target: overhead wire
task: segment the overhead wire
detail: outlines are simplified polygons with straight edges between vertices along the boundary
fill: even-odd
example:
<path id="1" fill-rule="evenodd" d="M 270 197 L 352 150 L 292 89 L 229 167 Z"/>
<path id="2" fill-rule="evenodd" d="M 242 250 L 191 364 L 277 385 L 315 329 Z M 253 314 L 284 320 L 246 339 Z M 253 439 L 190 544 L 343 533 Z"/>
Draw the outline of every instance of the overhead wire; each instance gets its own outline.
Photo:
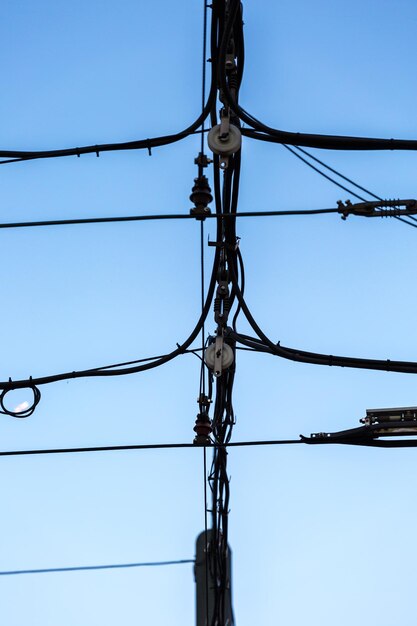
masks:
<path id="1" fill-rule="evenodd" d="M 228 104 L 237 116 L 243 121 L 251 126 L 259 135 L 259 139 L 292 145 L 337 150 L 417 150 L 417 140 L 356 137 L 333 135 L 314 134 L 284 131 L 273 128 L 263 123 L 241 107 L 232 95 L 224 75 L 219 72 L 220 85 Z M 230 0 L 229 7 L 229 15 L 225 27 L 225 35 L 219 53 L 219 67 L 224 65 L 228 40 L 235 26 L 236 15 L 241 5 L 240 0 Z M 243 134 L 249 135 L 251 131 L 244 129 Z"/>
<path id="2" fill-rule="evenodd" d="M 119 445 L 64 448 L 14 450 L 0 451 L 0 457 L 58 455 L 67 454 L 132 451 L 190 449 L 196 450 L 198 448 L 211 449 L 222 448 L 227 449 L 231 448 L 258 447 L 301 444 L 314 445 L 326 444 L 367 445 L 377 447 L 417 447 L 417 439 L 370 440 L 367 442 L 355 442 L 322 438 L 315 438 L 313 439 L 301 436 L 297 439 L 279 439 L 244 441 L 229 441 L 226 443 L 219 443 L 213 442 L 202 445 L 197 445 L 193 443 L 145 444 L 137 444 Z"/>
<path id="3" fill-rule="evenodd" d="M 75 218 L 60 220 L 47 220 L 19 222 L 0 223 L 0 229 L 9 229 L 33 227 L 40 227 L 89 224 L 145 221 L 172 220 L 196 220 L 195 216 L 187 213 L 181 214 L 140 215 L 124 216 L 81 218 Z M 267 211 L 257 211 L 235 212 L 220 215 L 212 214 L 205 215 L 205 219 L 218 219 L 226 221 L 234 219 L 238 217 L 257 217 L 302 216 L 325 214 L 340 213 L 340 209 L 336 208 L 325 208 L 327 209 Z"/>
<path id="4" fill-rule="evenodd" d="M 179 132 L 173 134 L 151 138 L 115 143 L 99 144 L 63 149 L 36 151 L 6 150 L 0 150 L 0 158 L 5 160 L 0 161 L 0 165 L 22 161 L 73 156 L 79 157 L 85 154 L 94 154 L 98 157 L 101 152 L 147 149 L 150 155 L 152 148 L 158 147 L 174 143 L 183 139 L 188 136 L 197 132 L 205 133 L 205 129 L 197 130 L 202 124 L 209 114 L 216 96 L 216 85 L 215 74 L 213 71 L 209 95 L 201 113 L 187 128 Z"/>
<path id="5" fill-rule="evenodd" d="M 213 268 L 204 308 L 192 332 L 182 344 L 178 344 L 176 349 L 160 358 L 147 363 L 124 368 L 119 368 L 109 369 L 109 366 L 100 367 L 93 369 L 87 369 L 39 377 L 30 377 L 26 379 L 4 381 L 0 382 L 0 390 L 8 390 L 26 388 L 32 389 L 37 386 L 59 381 L 77 378 L 101 376 L 116 376 L 136 373 L 157 367 L 166 363 L 187 350 L 200 332 L 203 323 L 210 309 L 215 287 L 217 274 L 217 267 L 220 255 L 220 251 L 216 250 L 213 264 Z"/>
<path id="6" fill-rule="evenodd" d="M 63 448 L 34 449 L 20 450 L 12 450 L 0 451 L 0 457 L 29 456 L 71 454 L 105 452 L 112 452 L 150 450 L 192 449 L 197 449 L 203 447 L 210 449 L 240 447 L 246 447 L 295 444 L 304 442 L 299 439 L 275 439 L 277 440 L 252 441 L 234 442 L 230 441 L 223 443 L 213 441 L 206 444 L 184 443 L 143 444 L 133 444 L 102 446 L 94 446 Z"/>
<path id="7" fill-rule="evenodd" d="M 258 349 L 263 352 L 269 352 L 277 356 L 290 360 L 298 362 L 320 365 L 333 366 L 382 371 L 386 371 L 417 374 L 417 362 L 401 361 L 386 359 L 386 360 L 351 357 L 331 355 L 300 350 L 283 346 L 280 342 L 275 343 L 270 340 L 258 325 L 244 299 L 238 285 L 236 277 L 232 274 L 232 279 L 237 297 L 247 320 L 255 332 L 259 339 L 251 338 L 235 332 L 229 328 L 229 334 L 231 338 L 251 348 Z"/>
<path id="8" fill-rule="evenodd" d="M 149 562 L 144 562 L 120 564 L 99 565 L 89 566 L 60 567 L 54 568 L 31 569 L 11 570 L 0 571 L 0 576 L 8 576 L 34 574 L 42 574 L 59 573 L 80 571 L 103 570 L 125 569 L 147 567 L 151 567 L 175 565 L 195 563 L 195 559 L 183 559 L 181 560 Z"/>
<path id="9" fill-rule="evenodd" d="M 331 182 L 335 185 L 351 194 L 353 196 L 362 201 L 366 202 L 367 199 L 343 185 L 330 176 L 326 174 L 295 151 L 297 150 L 306 156 L 349 183 L 358 189 L 364 192 L 377 200 L 383 201 L 383 198 L 375 194 L 346 176 L 337 170 L 333 168 L 307 151 L 298 146 L 290 147 L 285 144 L 282 144 L 287 150 L 320 175 Z M 413 216 L 409 215 L 407 220 L 399 216 L 393 215 L 391 216 L 411 226 L 417 227 L 408 220 L 417 221 Z"/>

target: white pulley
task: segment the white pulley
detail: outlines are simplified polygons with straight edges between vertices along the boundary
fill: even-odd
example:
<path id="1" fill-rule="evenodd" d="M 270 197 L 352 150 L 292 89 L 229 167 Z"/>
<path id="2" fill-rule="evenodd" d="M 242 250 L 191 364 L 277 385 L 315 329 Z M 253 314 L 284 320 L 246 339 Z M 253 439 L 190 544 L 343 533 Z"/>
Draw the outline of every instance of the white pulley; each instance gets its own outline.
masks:
<path id="1" fill-rule="evenodd" d="M 225 138 L 221 138 L 221 134 L 222 132 L 220 123 L 211 129 L 208 134 L 208 146 L 213 153 L 223 156 L 229 156 L 239 150 L 241 146 L 241 133 L 239 129 L 232 124 L 228 124 L 228 132 Z"/>
<path id="2" fill-rule="evenodd" d="M 220 376 L 223 370 L 228 368 L 233 363 L 234 357 L 232 348 L 228 344 L 224 343 L 220 337 L 218 337 L 221 341 L 212 343 L 205 351 L 205 361 L 208 367 L 213 370 L 215 376 Z"/>

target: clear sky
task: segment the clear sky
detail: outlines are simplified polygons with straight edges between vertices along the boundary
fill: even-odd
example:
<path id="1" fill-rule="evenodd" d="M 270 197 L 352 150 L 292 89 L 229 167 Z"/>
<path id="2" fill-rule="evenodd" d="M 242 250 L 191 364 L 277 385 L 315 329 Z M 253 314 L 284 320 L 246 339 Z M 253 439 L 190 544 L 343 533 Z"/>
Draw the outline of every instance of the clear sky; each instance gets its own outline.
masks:
<path id="1" fill-rule="evenodd" d="M 417 522 L 415 451 L 337 447 L 234 448 L 228 457 L 231 477 L 230 543 L 233 551 L 233 601 L 237 626 L 415 625 L 414 578 L 416 554 L 411 532 Z M 38 150 L 138 139 L 180 131 L 198 116 L 201 106 L 202 2 L 97 1 L 5 0 L 0 10 L 1 80 L 2 84 L 0 149 Z M 193 220 L 0 230 L 2 283 L 0 379 L 33 377 L 166 353 L 188 336 L 200 313 L 199 226 Z M 246 62 L 240 102 L 250 112 L 272 127 L 294 131 L 417 139 L 415 61 L 416 3 L 410 0 L 352 0 L 345 2 L 294 0 L 244 2 Z M 270 337 L 288 346 L 348 356 L 417 360 L 415 270 L 417 259 L 417 230 L 392 219 L 378 220 L 333 216 L 241 219 L 237 226 L 247 274 L 246 297 L 256 319 Z M 1 458 L 0 571 L 194 558 L 195 538 L 204 527 L 202 449 Z M 143 443 L 191 442 L 197 409 L 200 361 L 189 354 L 155 370 L 121 378 L 76 380 L 44 386 L 36 414 L 24 420 L 0 416 L 0 450 Z M 1 221 L 189 212 L 199 138 L 195 137 L 148 152 L 123 152 L 11 164 L 1 166 Z M 233 404 L 237 415 L 234 441 L 288 437 L 356 427 L 367 408 L 417 405 L 416 376 L 300 365 L 268 355 L 239 353 Z M 191 564 L 166 567 L 0 577 L 0 619 L 7 626 L 176 625 L 194 624 L 194 584 Z M 280 146 L 243 141 L 240 211 L 329 208 L 350 196 L 317 175 Z M 417 153 L 312 152 L 383 198 L 416 198 Z M 9 401 L 12 408 L 29 399 L 17 391 Z M 215 239 L 214 223 L 206 223 L 205 236 Z M 207 269 L 214 249 L 206 247 Z M 212 316 L 206 330 L 215 331 Z M 249 331 L 242 318 L 239 330 Z"/>

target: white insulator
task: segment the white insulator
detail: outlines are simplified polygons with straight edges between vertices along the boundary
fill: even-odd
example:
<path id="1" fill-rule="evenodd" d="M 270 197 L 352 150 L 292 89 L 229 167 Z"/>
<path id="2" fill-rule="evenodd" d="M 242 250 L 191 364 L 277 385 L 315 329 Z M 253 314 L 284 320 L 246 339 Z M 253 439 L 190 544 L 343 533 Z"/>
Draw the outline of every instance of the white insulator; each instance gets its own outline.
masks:
<path id="1" fill-rule="evenodd" d="M 227 136 L 224 140 L 220 137 L 221 131 L 221 126 L 218 124 L 211 129 L 208 134 L 208 146 L 213 153 L 225 156 L 229 156 L 239 150 L 241 146 L 241 132 L 237 127 L 231 124 L 229 126 L 229 131 Z"/>
<path id="2" fill-rule="evenodd" d="M 223 342 L 221 358 L 222 369 L 227 369 L 233 363 L 234 357 L 232 348 L 227 344 Z M 210 344 L 205 351 L 205 361 L 207 365 L 210 369 L 214 369 L 215 363 L 215 353 L 216 347 L 215 343 Z"/>

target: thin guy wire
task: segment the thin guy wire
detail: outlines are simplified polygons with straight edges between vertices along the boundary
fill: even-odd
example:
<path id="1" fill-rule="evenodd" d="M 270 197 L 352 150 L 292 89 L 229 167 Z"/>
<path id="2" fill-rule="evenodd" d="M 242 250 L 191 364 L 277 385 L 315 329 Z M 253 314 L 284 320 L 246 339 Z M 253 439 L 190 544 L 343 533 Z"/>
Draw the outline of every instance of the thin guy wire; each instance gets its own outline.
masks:
<path id="1" fill-rule="evenodd" d="M 282 144 L 286 149 L 303 162 L 309 167 L 334 184 L 345 191 L 362 201 L 366 202 L 366 198 L 361 197 L 350 189 L 339 183 L 329 176 L 310 163 L 304 158 L 294 150 L 287 145 L 286 144 Z"/>
<path id="2" fill-rule="evenodd" d="M 333 173 L 362 191 L 374 198 L 382 201 L 382 198 L 360 185 L 337 170 L 331 167 L 305 150 L 297 146 L 293 147 Z M 341 184 L 317 168 L 302 157 L 292 148 L 285 144 L 281 144 L 295 156 L 319 174 L 331 182 L 349 193 L 355 197 L 366 202 L 367 200 Z M 406 224 L 417 228 L 415 225 L 405 219 L 398 216 L 391 216 Z M 417 219 L 412 216 L 407 217 L 417 223 Z"/>
<path id="3" fill-rule="evenodd" d="M 293 147 L 310 158 L 341 178 L 353 185 L 357 188 L 366 193 L 375 199 L 382 201 L 383 199 L 379 196 L 372 192 L 368 189 L 360 185 L 337 170 L 329 166 L 329 165 L 322 161 L 306 150 L 298 146 Z M 399 220 L 412 226 L 414 225 L 398 216 L 394 216 Z M 410 215 L 409 214 L 408 218 L 412 220 L 417 222 L 416 218 Z"/>
<path id="4" fill-rule="evenodd" d="M 409 222 L 401 217 L 397 216 L 395 216 L 398 220 L 415 228 L 417 228 L 417 224 L 412 224 L 414 223 Z M 412 217 L 411 215 L 410 217 Z M 416 221 L 415 219 L 414 221 Z"/>
<path id="5" fill-rule="evenodd" d="M 33 569 L 20 570 L 0 571 L 0 576 L 4 576 L 28 574 L 34 574 L 53 573 L 62 572 L 85 571 L 111 569 L 118 569 L 157 566 L 177 565 L 178 564 L 194 563 L 195 559 L 188 559 L 184 560 L 169 561 L 153 562 L 134 563 L 122 564 L 117 564 L 94 566 L 81 566 L 57 568 Z"/>
<path id="6" fill-rule="evenodd" d="M 304 149 L 298 146 L 294 146 L 297 150 L 304 154 L 330 171 L 362 191 L 373 197 L 374 199 L 382 201 L 383 199 L 366 188 L 360 185 L 337 170 L 331 167 L 327 164 L 316 157 Z M 285 146 L 287 148 L 289 147 Z"/>

